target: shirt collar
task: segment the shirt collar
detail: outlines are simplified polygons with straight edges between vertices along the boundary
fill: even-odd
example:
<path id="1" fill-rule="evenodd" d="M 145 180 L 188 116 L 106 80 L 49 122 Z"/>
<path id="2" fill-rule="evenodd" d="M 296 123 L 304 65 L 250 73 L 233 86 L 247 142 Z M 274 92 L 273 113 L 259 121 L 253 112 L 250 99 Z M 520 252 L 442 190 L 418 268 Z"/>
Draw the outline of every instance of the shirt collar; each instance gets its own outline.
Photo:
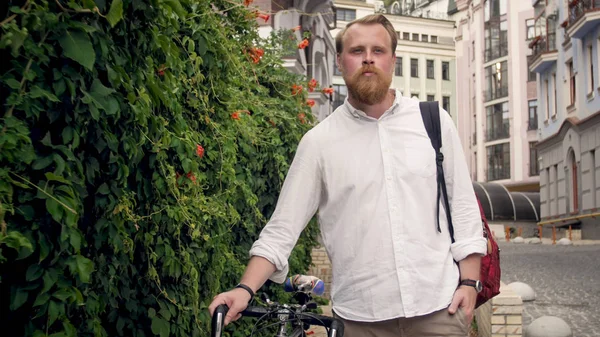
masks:
<path id="1" fill-rule="evenodd" d="M 349 101 L 347 96 L 344 102 L 344 106 L 347 112 L 353 117 L 358 119 L 363 118 L 369 118 L 364 111 L 355 108 Z M 397 108 L 401 105 L 402 95 L 399 89 L 389 89 L 394 91 L 395 96 L 394 101 L 390 108 L 387 109 L 382 116 L 382 117 L 388 114 L 394 114 L 398 110 Z"/>

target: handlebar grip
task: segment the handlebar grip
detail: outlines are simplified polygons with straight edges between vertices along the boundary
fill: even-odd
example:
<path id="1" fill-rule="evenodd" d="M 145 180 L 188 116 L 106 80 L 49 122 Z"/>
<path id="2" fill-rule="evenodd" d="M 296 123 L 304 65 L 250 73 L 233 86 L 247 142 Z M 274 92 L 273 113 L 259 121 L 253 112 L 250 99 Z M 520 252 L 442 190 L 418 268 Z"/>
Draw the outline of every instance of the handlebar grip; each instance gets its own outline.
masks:
<path id="1" fill-rule="evenodd" d="M 225 317 L 229 309 L 227 305 L 221 303 L 215 310 L 212 317 L 211 324 L 211 337 L 221 337 L 224 326 Z"/>
<path id="2" fill-rule="evenodd" d="M 343 337 L 344 335 L 344 326 L 343 322 L 338 319 L 333 319 L 331 323 L 329 333 L 329 337 Z"/>

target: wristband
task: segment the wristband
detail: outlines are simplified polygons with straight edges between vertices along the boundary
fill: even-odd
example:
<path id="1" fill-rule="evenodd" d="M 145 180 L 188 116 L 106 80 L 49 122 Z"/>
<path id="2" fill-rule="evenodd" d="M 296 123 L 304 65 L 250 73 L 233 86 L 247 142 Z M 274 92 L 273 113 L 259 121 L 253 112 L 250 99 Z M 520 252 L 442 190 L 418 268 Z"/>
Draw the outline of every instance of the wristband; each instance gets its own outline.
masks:
<path id="1" fill-rule="evenodd" d="M 249 293 L 251 297 L 250 302 L 254 297 L 255 295 L 251 288 L 245 285 L 240 283 L 234 288 L 240 288 L 245 290 Z"/>

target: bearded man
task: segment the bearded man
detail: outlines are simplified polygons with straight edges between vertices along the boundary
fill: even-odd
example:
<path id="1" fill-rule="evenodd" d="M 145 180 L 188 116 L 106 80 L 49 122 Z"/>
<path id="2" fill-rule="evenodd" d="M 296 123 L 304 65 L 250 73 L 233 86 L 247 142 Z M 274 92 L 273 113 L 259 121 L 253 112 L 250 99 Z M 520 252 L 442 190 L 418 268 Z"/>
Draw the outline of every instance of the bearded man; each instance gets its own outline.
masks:
<path id="1" fill-rule="evenodd" d="M 299 236 L 311 218 L 317 213 L 323 241 L 332 265 L 332 301 L 334 315 L 344 321 L 346 337 L 439 336 L 467 336 L 477 296 L 475 285 L 479 278 L 481 256 L 486 253 L 486 242 L 483 237 L 479 210 L 458 135 L 450 116 L 442 109 L 440 118 L 444 159 L 443 163 L 454 227 L 454 244 L 447 229 L 445 209 L 440 207 L 438 229 L 436 165 L 436 156 L 421 117 L 418 100 L 402 96 L 401 92 L 390 88 L 396 60 L 397 39 L 394 27 L 383 15 L 376 14 L 358 19 L 348 24 L 336 37 L 337 65 L 348 88 L 348 96 L 343 105 L 303 136 L 286 178 L 274 213 L 250 251 L 251 258 L 240 283 L 234 288 L 215 297 L 209 308 L 211 315 L 219 304 L 226 304 L 229 308 L 225 324 L 237 319 L 255 293 L 268 279 L 281 284 L 288 274 L 288 258 Z"/>

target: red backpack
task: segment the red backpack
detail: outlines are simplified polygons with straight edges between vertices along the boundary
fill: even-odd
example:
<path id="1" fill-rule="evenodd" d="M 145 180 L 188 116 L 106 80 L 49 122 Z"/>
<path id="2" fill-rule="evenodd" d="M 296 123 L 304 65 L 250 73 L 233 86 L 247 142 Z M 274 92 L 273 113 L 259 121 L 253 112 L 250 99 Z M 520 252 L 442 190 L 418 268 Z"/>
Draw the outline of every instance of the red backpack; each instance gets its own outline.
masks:
<path id="1" fill-rule="evenodd" d="M 437 205 L 437 229 L 441 232 L 439 221 L 439 199 L 442 195 L 448 222 L 451 239 L 454 244 L 454 230 L 453 228 L 442 163 L 443 163 L 443 155 L 440 150 L 442 146 L 442 142 L 439 109 L 439 102 L 420 102 L 420 108 L 423 121 L 433 147 L 436 152 L 438 200 Z M 483 288 L 477 297 L 476 308 L 483 304 L 500 293 L 500 282 L 501 278 L 500 261 L 500 251 L 493 234 L 490 229 L 479 199 L 477 199 L 480 211 L 483 230 L 483 234 L 487 242 L 487 254 L 481 258 L 480 278 Z"/>

